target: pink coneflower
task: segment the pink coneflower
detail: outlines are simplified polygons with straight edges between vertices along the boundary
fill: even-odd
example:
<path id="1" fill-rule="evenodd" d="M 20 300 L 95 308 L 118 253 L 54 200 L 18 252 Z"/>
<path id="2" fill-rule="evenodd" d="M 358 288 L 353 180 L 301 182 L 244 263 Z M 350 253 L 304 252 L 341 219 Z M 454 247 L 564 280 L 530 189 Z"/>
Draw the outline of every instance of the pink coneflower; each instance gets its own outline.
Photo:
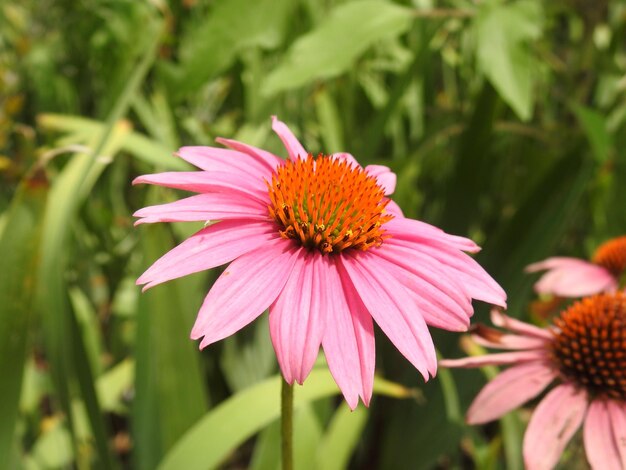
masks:
<path id="1" fill-rule="evenodd" d="M 580 259 L 568 257 L 553 257 L 530 265 L 526 268 L 527 272 L 547 271 L 534 286 L 537 293 L 544 294 L 550 294 L 562 297 L 581 297 L 597 293 L 615 291 L 618 287 L 620 276 L 626 271 L 626 235 L 608 241 L 601 245 L 596 251 L 592 258 L 591 262 Z"/>
<path id="2" fill-rule="evenodd" d="M 476 342 L 484 346 L 508 350 L 509 352 L 439 362 L 444 367 L 478 367 L 488 365 L 513 365 L 487 384 L 474 400 L 467 413 L 467 421 L 471 424 L 481 424 L 498 418 L 538 395 L 555 380 L 559 383 L 542 398 L 532 415 L 524 437 L 523 452 L 527 470 L 551 469 L 556 465 L 567 443 L 582 424 L 585 450 L 589 462 L 595 470 L 626 469 L 626 293 L 604 293 L 577 301 L 555 318 L 552 326 L 544 329 L 514 319 L 494 310 L 491 321 L 508 332 L 481 326 L 477 328 L 473 336 Z"/>
<path id="3" fill-rule="evenodd" d="M 436 373 L 437 361 L 427 325 L 458 331 L 466 330 L 473 312 L 471 298 L 504 306 L 506 296 L 498 284 L 464 251 L 475 252 L 480 248 L 469 239 L 447 234 L 434 226 L 404 217 L 398 206 L 386 196 L 394 191 L 396 177 L 387 167 L 374 165 L 362 168 L 350 154 L 310 156 L 283 122 L 273 119 L 273 128 L 286 147 L 290 159 L 286 161 L 266 151 L 236 141 L 217 139 L 229 149 L 206 147 L 182 147 L 177 154 L 202 170 L 194 172 L 175 172 L 140 176 L 133 183 L 147 183 L 201 193 L 175 202 L 141 209 L 135 214 L 141 223 L 184 221 L 219 221 L 200 230 L 154 263 L 137 281 L 147 287 L 231 262 L 212 287 L 200 309 L 191 336 L 203 348 L 240 330 L 269 308 L 270 333 L 283 376 L 289 384 L 302 383 L 308 375 L 322 345 L 332 374 L 352 409 L 357 405 L 359 396 L 368 405 L 372 392 L 375 359 L 373 320 L 426 379 Z"/>

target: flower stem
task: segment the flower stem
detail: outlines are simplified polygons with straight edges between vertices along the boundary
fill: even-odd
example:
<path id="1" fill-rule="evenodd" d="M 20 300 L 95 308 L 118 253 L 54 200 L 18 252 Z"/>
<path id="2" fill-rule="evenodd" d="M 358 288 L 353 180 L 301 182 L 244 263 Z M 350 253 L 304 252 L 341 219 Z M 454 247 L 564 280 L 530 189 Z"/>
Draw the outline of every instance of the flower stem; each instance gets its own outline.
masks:
<path id="1" fill-rule="evenodd" d="M 293 386 L 288 384 L 283 378 L 281 396 L 281 421 L 282 443 L 282 470 L 293 470 Z"/>

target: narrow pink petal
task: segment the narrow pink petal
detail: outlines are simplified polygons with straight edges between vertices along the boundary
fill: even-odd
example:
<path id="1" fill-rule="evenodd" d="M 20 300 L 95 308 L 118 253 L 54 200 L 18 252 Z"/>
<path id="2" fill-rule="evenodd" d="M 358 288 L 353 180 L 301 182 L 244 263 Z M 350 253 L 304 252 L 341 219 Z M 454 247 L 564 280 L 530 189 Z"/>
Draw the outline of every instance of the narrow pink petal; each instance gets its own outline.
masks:
<path id="1" fill-rule="evenodd" d="M 607 291 L 613 291 L 617 289 L 617 280 L 609 271 L 602 267 L 594 264 L 581 261 L 580 263 L 566 267 L 561 267 L 553 268 L 546 272 L 535 284 L 535 291 L 541 294 L 550 294 L 565 297 L 581 297 Z"/>
<path id="2" fill-rule="evenodd" d="M 272 116 L 272 128 L 282 141 L 286 148 L 290 159 L 292 160 L 303 159 L 307 159 L 308 153 L 286 125 L 274 116 Z"/>
<path id="3" fill-rule="evenodd" d="M 608 412 L 611 422 L 614 441 L 616 445 L 619 456 L 619 461 L 621 464 L 621 468 L 626 468 L 626 408 L 623 402 L 608 400 L 607 403 Z"/>
<path id="4" fill-rule="evenodd" d="M 393 277 L 395 281 L 404 286 L 406 290 L 413 300 L 418 310 L 428 325 L 452 331 L 466 331 L 469 326 L 469 319 L 472 313 L 469 304 L 458 303 L 451 297 L 431 283 L 437 273 L 429 281 L 417 275 L 411 270 L 415 265 L 404 264 L 405 259 L 401 257 L 395 259 L 391 257 L 387 246 L 371 252 L 374 255 L 380 257 L 382 262 Z"/>
<path id="5" fill-rule="evenodd" d="M 340 153 L 335 153 L 331 154 L 331 157 L 338 160 L 345 160 L 351 164 L 356 167 L 360 167 L 360 165 L 358 162 L 351 154 L 343 152 L 338 152 Z"/>
<path id="6" fill-rule="evenodd" d="M 474 425 L 486 423 L 500 417 L 523 404 L 536 396 L 546 388 L 556 376 L 556 373 L 544 364 L 539 362 L 530 362 L 515 366 L 503 371 L 487 384 L 475 398 L 467 413 L 467 422 Z"/>
<path id="7" fill-rule="evenodd" d="M 544 329 L 521 321 L 506 315 L 498 309 L 495 308 L 491 310 L 491 320 L 494 325 L 511 331 L 519 334 L 537 338 L 541 338 L 549 340 L 553 340 L 554 336 L 550 329 Z"/>
<path id="8" fill-rule="evenodd" d="M 498 330 L 493 329 L 480 325 L 476 334 L 472 334 L 472 340 L 479 345 L 486 347 L 498 349 L 521 350 L 547 348 L 549 344 L 549 340 L 542 338 L 511 334 L 506 334 L 502 333 Z"/>
<path id="9" fill-rule="evenodd" d="M 548 470 L 553 468 L 558 462 L 566 445 L 581 425 L 587 408 L 587 398 L 584 392 L 577 391 L 574 386 L 567 384 L 558 386 L 548 393 L 534 411 L 531 418 L 524 437 L 523 448 L 524 459 L 527 470 Z"/>
<path id="10" fill-rule="evenodd" d="M 506 308 L 506 294 L 502 288 L 474 259 L 458 249 L 454 249 L 434 241 L 426 243 L 412 243 L 391 238 L 386 242 L 409 247 L 432 259 L 448 272 L 451 277 L 458 278 L 464 290 L 469 297 Z"/>
<path id="11" fill-rule="evenodd" d="M 203 170 L 208 171 L 219 171 L 226 172 L 233 171 L 242 173 L 251 177 L 256 177 L 260 178 L 269 176 L 272 172 L 272 168 L 265 162 L 246 153 L 228 149 L 214 147 L 200 146 L 187 146 L 179 149 L 177 154 L 186 161 Z"/>
<path id="12" fill-rule="evenodd" d="M 282 239 L 276 239 L 234 260 L 216 281 L 203 302 L 191 334 L 192 340 L 204 337 L 199 347 L 203 348 L 236 332 L 256 318 L 272 304 L 281 292 L 295 263 L 299 249 L 289 241 Z"/>
<path id="13" fill-rule="evenodd" d="M 277 234 L 270 223 L 264 222 L 252 222 L 237 220 L 231 220 L 218 223 L 202 229 L 168 252 L 154 263 L 140 277 L 137 281 L 138 285 L 146 284 L 144 290 L 167 281 L 222 265 L 277 238 Z"/>
<path id="14" fill-rule="evenodd" d="M 225 146 L 232 149 L 246 154 L 254 158 L 258 161 L 263 164 L 269 169 L 273 171 L 278 166 L 284 164 L 284 160 L 268 151 L 234 140 L 223 138 L 217 138 L 216 141 Z"/>
<path id="15" fill-rule="evenodd" d="M 394 201 L 390 199 L 386 199 L 389 201 L 385 207 L 385 211 L 393 215 L 397 218 L 397 217 L 404 218 L 404 215 L 402 210 L 398 204 Z"/>
<path id="16" fill-rule="evenodd" d="M 365 167 L 365 171 L 370 175 L 376 177 L 379 185 L 385 190 L 384 194 L 387 195 L 393 194 L 396 187 L 397 177 L 395 173 L 391 171 L 389 167 L 381 165 L 369 165 Z"/>
<path id="17" fill-rule="evenodd" d="M 262 202 L 267 201 L 267 188 L 262 178 L 245 178 L 237 174 L 226 172 L 213 172 L 200 171 L 196 172 L 168 172 L 139 176 L 133 182 L 133 184 L 151 184 L 189 191 L 198 193 L 213 192 L 230 192 L 232 191 L 252 197 Z"/>
<path id="18" fill-rule="evenodd" d="M 375 364 L 375 347 L 373 323 L 371 316 L 355 291 L 349 278 L 341 279 L 335 259 L 329 257 L 325 257 L 327 264 L 324 293 L 327 300 L 328 318 L 333 320 L 327 322 L 323 340 L 323 348 L 330 371 L 352 410 L 358 405 L 358 398 L 360 395 L 364 403 L 368 407 L 372 395 Z"/>
<path id="19" fill-rule="evenodd" d="M 617 440 L 616 441 L 612 426 L 611 419 L 607 404 L 604 400 L 593 400 L 590 405 L 585 419 L 583 435 L 586 456 L 592 468 L 599 470 L 621 470 L 624 468 L 621 463 Z"/>
<path id="20" fill-rule="evenodd" d="M 480 251 L 480 247 L 471 240 L 466 238 L 448 234 L 442 230 L 429 224 L 409 218 L 395 218 L 384 225 L 385 229 L 394 238 L 400 240 L 405 240 L 416 243 L 423 243 L 433 241 L 443 244 L 449 247 L 472 253 Z"/>
<path id="21" fill-rule="evenodd" d="M 269 203 L 263 203 L 256 199 L 249 198 L 239 193 L 208 193 L 196 195 L 169 203 L 146 207 L 136 211 L 133 216 L 142 218 L 134 224 L 162 222 L 203 221 L 235 219 L 245 219 L 269 221 L 268 211 L 267 207 Z"/>
<path id="22" fill-rule="evenodd" d="M 525 271 L 530 273 L 535 272 L 552 269 L 578 267 L 582 264 L 591 264 L 579 258 L 567 257 L 551 257 L 542 261 L 536 262 L 526 266 Z"/>
<path id="23" fill-rule="evenodd" d="M 397 348 L 416 368 L 423 376 L 425 380 L 436 374 L 436 355 L 430 334 L 422 316 L 411 307 L 412 303 L 411 298 L 402 286 L 387 282 L 391 275 L 377 258 L 368 253 L 344 255 L 340 258 L 342 270 L 347 274 L 360 298 L 376 322 Z"/>
<path id="24" fill-rule="evenodd" d="M 439 364 L 444 367 L 455 368 L 453 367 L 468 368 L 472 368 L 490 365 L 506 365 L 532 361 L 545 361 L 548 357 L 547 352 L 542 350 L 533 350 L 529 351 L 520 351 L 500 353 L 491 354 L 480 356 L 474 356 L 458 359 L 439 360 Z"/>
<path id="25" fill-rule="evenodd" d="M 328 301 L 325 290 L 325 277 L 327 273 L 327 264 L 320 253 L 301 250 L 294 266 L 282 291 L 270 309 L 269 319 L 271 336 L 277 355 L 281 370 L 286 381 L 291 384 L 295 381 L 302 384 L 310 372 L 317 358 L 324 331 L 328 309 Z"/>

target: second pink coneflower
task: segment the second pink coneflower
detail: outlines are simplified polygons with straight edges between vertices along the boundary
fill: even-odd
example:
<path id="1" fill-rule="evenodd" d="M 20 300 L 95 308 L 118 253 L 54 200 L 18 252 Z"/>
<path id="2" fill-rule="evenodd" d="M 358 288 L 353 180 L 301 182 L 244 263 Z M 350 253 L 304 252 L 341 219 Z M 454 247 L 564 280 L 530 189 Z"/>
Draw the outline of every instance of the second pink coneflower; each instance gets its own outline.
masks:
<path id="1" fill-rule="evenodd" d="M 466 330 L 473 311 L 472 298 L 503 306 L 506 298 L 502 288 L 466 253 L 480 250 L 470 239 L 450 235 L 431 225 L 404 217 L 398 206 L 388 197 L 394 190 L 396 177 L 386 166 L 361 167 L 350 154 L 310 155 L 283 122 L 274 119 L 273 128 L 284 144 L 289 157 L 287 161 L 261 149 L 228 139 L 217 139 L 229 149 L 208 147 L 182 147 L 177 154 L 201 171 L 162 173 L 138 177 L 134 183 L 148 183 L 199 193 L 172 203 L 143 208 L 136 213 L 140 223 L 183 221 L 214 221 L 160 258 L 137 280 L 147 288 L 169 280 L 230 263 L 211 289 L 201 307 L 191 334 L 193 339 L 201 339 L 201 349 L 234 333 L 268 310 L 271 337 L 284 379 L 290 384 L 303 382 L 309 373 L 322 346 L 331 372 L 352 409 L 357 405 L 359 396 L 367 404 L 371 399 L 374 370 L 374 321 L 425 378 L 435 374 L 437 366 L 435 351 L 427 325 L 458 331 Z"/>
<path id="2" fill-rule="evenodd" d="M 549 470 L 557 464 L 567 444 L 582 425 L 585 451 L 588 460 L 594 470 L 618 470 L 626 468 L 626 293 L 612 293 L 588 297 L 576 302 L 554 319 L 553 325 L 545 329 L 516 320 L 494 310 L 492 314 L 492 322 L 505 331 L 482 326 L 478 326 L 472 338 L 483 346 L 509 351 L 499 353 L 439 362 L 444 367 L 479 367 L 487 365 L 511 365 L 483 387 L 468 410 L 467 421 L 471 424 L 482 424 L 498 418 L 541 394 L 553 381 L 557 384 L 540 401 L 533 413 L 524 436 L 523 453 L 527 470 Z"/>

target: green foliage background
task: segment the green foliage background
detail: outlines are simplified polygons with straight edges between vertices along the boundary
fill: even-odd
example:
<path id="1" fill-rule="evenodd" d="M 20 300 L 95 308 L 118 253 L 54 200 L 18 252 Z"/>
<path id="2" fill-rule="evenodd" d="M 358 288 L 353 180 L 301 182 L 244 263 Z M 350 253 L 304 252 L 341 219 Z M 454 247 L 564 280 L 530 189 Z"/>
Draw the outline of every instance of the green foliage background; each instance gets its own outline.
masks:
<path id="1" fill-rule="evenodd" d="M 395 199 L 409 215 L 478 241 L 484 248 L 477 258 L 508 291 L 511 315 L 528 318 L 532 278 L 522 273 L 524 265 L 555 253 L 587 258 L 601 241 L 626 232 L 626 5 L 625 1 L 539 0 L 397 0 L 9 0 L 0 4 L 0 455 L 0 468 L 251 468 L 257 470 L 278 468 L 278 378 L 266 318 L 201 353 L 188 336 L 196 311 L 217 272 L 202 273 L 140 293 L 133 281 L 151 262 L 197 228 L 194 224 L 133 228 L 131 214 L 141 206 L 178 197 L 174 191 L 129 186 L 134 175 L 187 168 L 170 154 L 182 145 L 211 145 L 216 136 L 226 136 L 282 153 L 278 139 L 270 133 L 269 115 L 278 114 L 313 152 L 349 151 L 363 163 L 390 165 L 399 177 Z M 463 425 L 462 412 L 485 379 L 479 372 L 444 371 L 427 385 L 381 334 L 378 338 L 377 383 L 372 407 L 348 411 L 322 361 L 296 397 L 296 468 L 521 468 L 520 449 L 526 414 L 515 413 L 482 430 Z M 459 335 L 432 331 L 444 356 L 460 356 Z M 568 469 L 584 460 L 574 446 L 563 463 Z M 476 321 L 486 321 L 487 306 L 477 305 Z"/>

